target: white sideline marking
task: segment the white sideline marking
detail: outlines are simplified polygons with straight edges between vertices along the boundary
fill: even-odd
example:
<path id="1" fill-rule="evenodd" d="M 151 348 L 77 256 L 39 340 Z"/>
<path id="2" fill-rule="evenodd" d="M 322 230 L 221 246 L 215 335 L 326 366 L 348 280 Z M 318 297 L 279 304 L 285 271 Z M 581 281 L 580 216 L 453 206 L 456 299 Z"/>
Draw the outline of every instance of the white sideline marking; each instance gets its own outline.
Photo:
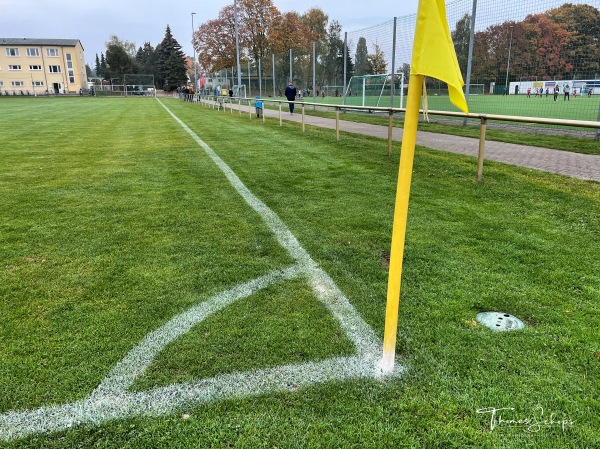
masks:
<path id="1" fill-rule="evenodd" d="M 220 157 L 161 102 L 157 100 L 166 110 L 192 137 L 222 171 L 232 185 L 245 200 L 263 219 L 278 241 L 295 261 L 293 266 L 270 273 L 222 292 L 178 315 L 162 326 L 151 332 L 116 365 L 87 399 L 63 405 L 49 406 L 27 411 L 10 411 L 0 415 L 0 440 L 11 440 L 35 433 L 65 430 L 75 425 L 87 423 L 96 425 L 109 420 L 144 415 L 155 416 L 170 413 L 186 404 L 198 404 L 216 400 L 257 395 L 280 391 L 290 391 L 316 383 L 362 377 L 379 378 L 384 375 L 380 366 L 382 343 L 324 270 L 315 263 L 281 219 L 249 190 Z M 357 355 L 346 357 L 335 357 L 319 362 L 285 365 L 272 368 L 216 376 L 211 378 L 177 384 L 142 392 L 127 392 L 136 379 L 149 367 L 158 353 L 169 343 L 186 333 L 201 321 L 235 302 L 271 285 L 300 277 L 307 279 L 316 297 L 327 307 L 356 348 Z M 398 366 L 389 376 L 398 376 L 404 369 Z"/>

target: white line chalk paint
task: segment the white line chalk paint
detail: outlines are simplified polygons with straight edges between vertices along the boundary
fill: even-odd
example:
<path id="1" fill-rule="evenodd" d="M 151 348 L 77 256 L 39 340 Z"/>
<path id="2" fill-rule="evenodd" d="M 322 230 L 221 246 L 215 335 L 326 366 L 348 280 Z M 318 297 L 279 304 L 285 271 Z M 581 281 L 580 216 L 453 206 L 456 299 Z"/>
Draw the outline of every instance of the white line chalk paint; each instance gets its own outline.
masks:
<path id="1" fill-rule="evenodd" d="M 285 224 L 271 209 L 254 195 L 216 153 L 162 103 L 158 100 L 165 109 L 191 136 L 221 170 L 235 189 L 259 215 L 295 262 L 293 266 L 270 273 L 222 292 L 178 315 L 162 326 L 149 334 L 116 365 L 87 399 L 63 405 L 51 406 L 25 411 L 10 411 L 0 415 L 0 440 L 11 440 L 35 433 L 64 430 L 80 424 L 100 424 L 106 421 L 143 415 L 154 416 L 170 413 L 185 405 L 205 403 L 221 399 L 245 397 L 273 392 L 290 391 L 317 383 L 363 377 L 379 378 L 384 375 L 380 367 L 382 343 L 330 277 L 311 258 Z M 356 348 L 356 355 L 347 357 L 334 357 L 323 361 L 279 366 L 273 368 L 228 374 L 186 383 L 175 384 L 142 392 L 129 392 L 128 388 L 151 364 L 158 353 L 169 343 L 180 337 L 203 320 L 235 302 L 271 285 L 295 278 L 305 278 L 316 296 L 329 310 Z M 404 368 L 397 366 L 388 376 L 399 376 Z"/>

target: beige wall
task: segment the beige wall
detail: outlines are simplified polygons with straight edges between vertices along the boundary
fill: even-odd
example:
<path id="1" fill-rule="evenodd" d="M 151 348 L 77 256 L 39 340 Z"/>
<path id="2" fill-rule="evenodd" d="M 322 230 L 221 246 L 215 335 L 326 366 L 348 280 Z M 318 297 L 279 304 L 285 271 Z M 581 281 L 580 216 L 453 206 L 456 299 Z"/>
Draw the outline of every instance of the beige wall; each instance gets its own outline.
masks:
<path id="1" fill-rule="evenodd" d="M 81 89 L 87 89 L 87 77 L 85 64 L 84 49 L 79 41 L 74 45 L 35 45 L 35 40 L 24 45 L 6 44 L 0 43 L 0 76 L 1 90 L 10 92 L 14 91 L 41 94 L 48 90 L 52 93 L 57 85 L 60 93 L 77 92 Z M 11 56 L 7 54 L 7 49 L 18 49 L 18 56 Z M 24 83 L 20 86 L 13 86 L 13 83 Z M 21 69 L 11 70 L 10 66 L 14 66 Z M 56 73 L 57 68 L 60 72 Z"/>

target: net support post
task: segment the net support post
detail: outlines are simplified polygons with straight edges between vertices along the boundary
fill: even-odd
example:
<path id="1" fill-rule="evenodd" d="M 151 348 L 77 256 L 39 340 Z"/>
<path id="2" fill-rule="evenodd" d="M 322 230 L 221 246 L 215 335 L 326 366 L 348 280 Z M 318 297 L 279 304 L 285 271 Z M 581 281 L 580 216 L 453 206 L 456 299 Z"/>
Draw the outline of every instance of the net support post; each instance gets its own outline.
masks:
<path id="1" fill-rule="evenodd" d="M 305 131 L 305 113 L 304 104 L 302 103 L 301 107 L 302 115 L 302 132 L 304 135 Z"/>
<path id="2" fill-rule="evenodd" d="M 393 126 L 393 110 L 389 108 L 389 112 L 388 133 L 388 156 L 390 156 L 391 158 L 392 152 L 392 146 Z"/>
<path id="3" fill-rule="evenodd" d="M 340 108 L 336 106 L 335 108 L 336 112 L 336 141 L 338 141 L 339 143 L 340 137 L 340 119 L 339 121 Z"/>
<path id="4" fill-rule="evenodd" d="M 600 140 L 600 128 L 597 128 L 596 130 L 596 134 L 595 138 L 596 140 Z M 598 122 L 600 122 L 600 105 L 599 103 L 598 114 Z"/>
<path id="5" fill-rule="evenodd" d="M 483 167 L 485 148 L 485 139 L 486 135 L 487 119 L 485 115 L 480 116 L 480 130 L 479 147 L 478 156 L 477 177 L 477 181 L 481 182 L 483 178 Z"/>
<path id="6" fill-rule="evenodd" d="M 279 122 L 281 128 L 282 126 L 282 104 L 280 100 L 279 105 Z"/>

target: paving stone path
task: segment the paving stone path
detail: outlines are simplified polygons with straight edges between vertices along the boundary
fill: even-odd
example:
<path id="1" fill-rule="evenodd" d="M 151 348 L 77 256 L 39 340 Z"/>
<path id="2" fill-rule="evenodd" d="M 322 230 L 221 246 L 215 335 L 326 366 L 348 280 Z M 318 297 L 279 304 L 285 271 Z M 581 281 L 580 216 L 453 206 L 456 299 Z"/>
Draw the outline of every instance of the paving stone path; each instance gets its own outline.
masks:
<path id="1" fill-rule="evenodd" d="M 580 154 L 571 152 L 488 140 L 485 146 L 485 159 L 529 168 L 586 180 L 600 182 L 600 155 L 592 155 Z M 417 138 L 417 144 L 434 149 L 478 157 L 479 139 L 427 132 L 418 131 Z M 387 139 L 388 131 L 386 126 L 376 125 L 340 120 L 340 131 L 361 134 Z M 331 129 L 335 129 L 335 120 L 331 119 L 305 115 L 305 124 Z M 296 113 L 291 116 L 284 105 L 285 112 L 282 112 L 282 119 L 301 123 L 302 118 L 300 108 L 296 107 Z M 393 128 L 393 141 L 401 141 L 403 129 L 399 128 Z M 279 118 L 279 110 L 265 109 L 266 117 Z M 248 107 L 243 105 L 241 109 L 247 113 Z"/>

